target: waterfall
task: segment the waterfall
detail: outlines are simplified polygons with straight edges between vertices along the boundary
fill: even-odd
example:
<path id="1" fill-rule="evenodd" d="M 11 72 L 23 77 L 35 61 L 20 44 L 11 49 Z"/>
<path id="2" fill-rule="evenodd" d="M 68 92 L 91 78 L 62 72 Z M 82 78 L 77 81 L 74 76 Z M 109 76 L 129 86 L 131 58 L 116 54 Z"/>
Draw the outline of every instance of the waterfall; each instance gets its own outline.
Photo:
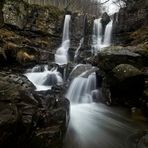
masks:
<path id="1" fill-rule="evenodd" d="M 103 44 L 106 48 L 107 47 L 111 45 L 111 41 L 112 29 L 113 21 L 111 20 L 107 25 L 105 29 L 104 39 Z"/>
<path id="2" fill-rule="evenodd" d="M 81 38 L 79 45 L 75 52 L 74 60 L 77 61 L 77 58 L 79 54 L 79 51 L 84 41 L 84 38 L 85 37 Z"/>
<path id="3" fill-rule="evenodd" d="M 75 78 L 74 79 L 71 83 L 71 84 L 66 95 L 66 98 L 68 98 L 72 104 L 85 103 L 89 103 L 93 102 L 93 97 L 92 99 L 93 91 L 96 90 L 96 76 L 95 72 L 94 72 L 90 74 L 86 77 L 86 73 L 89 71 L 87 71 L 83 73 L 82 74 Z"/>
<path id="4" fill-rule="evenodd" d="M 70 15 L 66 15 L 65 18 L 63 32 L 62 43 L 60 47 L 60 48 L 57 49 L 55 56 L 55 62 L 59 65 L 63 65 L 68 63 L 68 50 L 70 46 L 69 30 L 69 26 L 71 18 L 71 17 Z"/>
<path id="5" fill-rule="evenodd" d="M 111 41 L 112 31 L 113 22 L 112 20 L 107 24 L 105 28 L 104 37 L 103 36 L 102 31 L 102 27 L 101 18 L 99 19 L 95 19 L 94 22 L 93 29 L 92 42 L 92 46 L 91 50 L 92 54 L 96 55 L 98 50 L 102 50 L 102 48 L 107 47 L 111 45 Z"/>
<path id="6" fill-rule="evenodd" d="M 101 47 L 102 41 L 102 29 L 101 18 L 97 19 L 95 19 L 94 22 L 93 29 L 92 42 L 92 46 L 91 50 L 92 54 L 96 54 L 98 49 Z"/>
<path id="7" fill-rule="evenodd" d="M 57 85 L 61 85 L 63 84 L 63 80 L 61 75 L 57 70 L 56 68 L 52 68 L 51 70 L 48 70 L 48 66 L 46 64 L 43 68 L 43 70 L 44 71 L 36 71 L 40 69 L 41 70 L 42 68 L 41 68 L 38 66 L 33 67 L 31 71 L 31 72 L 26 73 L 25 76 L 33 83 L 36 88 L 36 91 L 47 90 L 51 89 L 52 86 Z"/>

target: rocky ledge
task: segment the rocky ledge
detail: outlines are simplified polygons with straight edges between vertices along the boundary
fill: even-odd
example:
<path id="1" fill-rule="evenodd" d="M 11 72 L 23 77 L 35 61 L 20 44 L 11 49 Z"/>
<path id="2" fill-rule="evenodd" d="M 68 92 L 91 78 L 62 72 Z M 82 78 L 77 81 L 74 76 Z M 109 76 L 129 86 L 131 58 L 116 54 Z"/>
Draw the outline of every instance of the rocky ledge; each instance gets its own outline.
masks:
<path id="1" fill-rule="evenodd" d="M 148 53 L 147 49 L 141 47 L 127 46 L 129 47 L 113 46 L 104 49 L 98 53 L 98 54 L 91 62 L 96 65 L 95 66 L 99 67 L 103 78 L 102 87 L 102 91 L 104 100 L 108 105 L 113 104 L 122 104 L 127 105 L 131 107 L 140 107 L 144 112 L 147 116 L 148 105 L 147 80 L 148 66 L 147 62 L 148 56 L 147 52 Z"/>
<path id="2" fill-rule="evenodd" d="M 40 148 L 57 148 L 61 147 L 69 118 L 69 101 L 66 99 L 62 99 L 62 97 L 58 97 L 58 95 L 54 96 L 54 93 L 48 92 L 44 93 L 42 92 L 38 93 L 33 90 L 34 88 L 32 84 L 23 76 L 16 75 L 6 72 L 1 72 L 0 75 L 0 136 L 1 134 L 0 141 L 0 147 L 5 148 L 3 147 L 29 148 L 33 147 Z"/>

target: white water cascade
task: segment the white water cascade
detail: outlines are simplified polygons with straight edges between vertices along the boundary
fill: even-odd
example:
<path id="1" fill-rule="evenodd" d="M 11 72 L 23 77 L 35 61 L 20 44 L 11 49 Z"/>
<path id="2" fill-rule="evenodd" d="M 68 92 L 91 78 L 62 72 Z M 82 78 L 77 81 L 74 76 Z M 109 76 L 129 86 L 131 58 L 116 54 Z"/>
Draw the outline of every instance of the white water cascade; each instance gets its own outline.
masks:
<path id="1" fill-rule="evenodd" d="M 102 28 L 101 18 L 99 19 L 95 19 L 94 22 L 93 30 L 92 41 L 92 50 L 91 48 L 92 54 L 96 55 L 98 51 L 98 50 L 102 50 L 102 48 L 107 47 L 111 45 L 111 41 L 112 31 L 113 21 L 111 20 L 106 26 L 104 34 L 104 38 L 102 33 L 102 31 L 103 33 Z"/>
<path id="2" fill-rule="evenodd" d="M 69 30 L 69 26 L 71 18 L 71 17 L 70 15 L 66 15 L 65 18 L 63 31 L 63 35 L 61 47 L 58 48 L 55 55 L 55 62 L 59 65 L 63 65 L 68 63 L 68 50 L 70 45 Z"/>
<path id="3" fill-rule="evenodd" d="M 100 49 L 102 44 L 102 29 L 101 18 L 97 19 L 95 19 L 94 22 L 93 28 L 92 43 L 92 51 L 91 49 L 92 53 L 92 54 L 96 54 L 98 49 Z"/>
<path id="4" fill-rule="evenodd" d="M 40 91 L 47 90 L 51 89 L 52 86 L 57 85 L 61 85 L 63 84 L 63 80 L 61 75 L 57 70 L 56 68 L 52 68 L 51 70 L 48 70 L 48 66 L 46 65 L 45 65 L 43 70 L 44 71 L 40 72 L 35 71 L 39 69 L 39 67 L 35 66 L 31 71 L 31 72 L 26 73 L 25 76 L 33 83 L 36 88 L 36 91 Z"/>
<path id="5" fill-rule="evenodd" d="M 75 78 L 74 79 L 71 84 L 66 95 L 66 98 L 68 98 L 72 104 L 85 103 L 89 103 L 93 102 L 93 97 L 92 99 L 93 91 L 96 90 L 96 74 L 94 73 L 89 74 L 91 75 L 87 75 L 87 71 L 83 73 L 82 74 Z"/>
<path id="6" fill-rule="evenodd" d="M 106 47 L 107 47 L 111 45 L 111 41 L 112 31 L 113 21 L 111 20 L 107 25 L 105 30 L 104 37 L 103 46 Z"/>

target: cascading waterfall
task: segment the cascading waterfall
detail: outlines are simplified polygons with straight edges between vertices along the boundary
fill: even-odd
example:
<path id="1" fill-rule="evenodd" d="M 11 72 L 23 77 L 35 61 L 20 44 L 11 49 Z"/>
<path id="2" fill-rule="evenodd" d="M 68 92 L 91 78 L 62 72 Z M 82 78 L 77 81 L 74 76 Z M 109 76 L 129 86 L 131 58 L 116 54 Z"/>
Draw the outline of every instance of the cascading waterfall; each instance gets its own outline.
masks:
<path id="1" fill-rule="evenodd" d="M 92 54 L 96 54 L 98 49 L 100 49 L 100 48 L 102 44 L 102 29 L 101 18 L 97 19 L 95 19 L 94 22 L 93 28 L 92 43 L 92 49 L 91 50 Z"/>
<path id="2" fill-rule="evenodd" d="M 42 72 L 36 71 L 42 68 L 38 67 L 40 66 L 35 66 L 31 71 L 31 72 L 26 73 L 25 76 L 33 83 L 36 88 L 36 91 L 48 90 L 51 89 L 52 86 L 57 85 L 61 85 L 63 84 L 63 80 L 61 75 L 57 70 L 57 68 L 53 68 L 50 70 L 48 70 L 48 66 L 46 65 L 45 65 Z"/>
<path id="3" fill-rule="evenodd" d="M 102 32 L 103 27 L 102 29 L 101 17 L 100 19 L 95 19 L 94 22 L 93 30 L 92 41 L 92 49 L 91 47 L 92 54 L 96 55 L 98 50 L 102 50 L 102 48 L 110 46 L 111 44 L 112 29 L 113 21 L 111 20 L 106 26 L 104 34 L 104 38 Z"/>
<path id="4" fill-rule="evenodd" d="M 86 103 L 90 103 L 93 102 L 92 94 L 95 89 L 96 91 L 96 74 L 94 73 L 92 73 L 87 76 L 86 75 L 87 71 L 83 73 L 82 74 L 75 78 L 74 79 L 71 84 L 66 95 L 66 98 L 68 98 L 72 104 Z"/>
<path id="5" fill-rule="evenodd" d="M 69 30 L 69 26 L 71 18 L 71 17 L 70 15 L 66 15 L 65 18 L 63 31 L 63 35 L 61 47 L 57 49 L 55 56 L 55 62 L 59 65 L 63 65 L 68 63 L 68 50 L 70 46 Z"/>
<path id="6" fill-rule="evenodd" d="M 105 29 L 104 39 L 103 44 L 104 47 L 107 47 L 111 45 L 111 41 L 112 31 L 113 21 L 111 20 L 107 25 Z"/>

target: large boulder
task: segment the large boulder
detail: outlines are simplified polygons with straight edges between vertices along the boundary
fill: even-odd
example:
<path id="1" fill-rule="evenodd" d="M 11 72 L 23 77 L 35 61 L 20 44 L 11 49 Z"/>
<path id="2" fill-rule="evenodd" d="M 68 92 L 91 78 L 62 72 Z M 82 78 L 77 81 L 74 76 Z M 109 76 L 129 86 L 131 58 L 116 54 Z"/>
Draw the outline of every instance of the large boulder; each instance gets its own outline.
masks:
<path id="1" fill-rule="evenodd" d="M 133 66 L 128 64 L 121 64 L 119 65 L 118 65 L 114 68 L 113 68 L 111 72 L 108 76 L 106 80 L 106 86 L 108 86 L 108 90 L 110 91 L 110 95 L 108 99 L 109 99 L 110 103 L 118 103 L 127 104 L 131 106 L 137 106 L 141 105 L 139 103 L 140 98 L 143 96 L 144 87 L 145 87 L 144 75 L 140 70 Z"/>
<path id="2" fill-rule="evenodd" d="M 53 148 L 57 148 L 61 147 L 69 118 L 69 101 L 65 99 L 61 99 L 51 95 L 44 95 L 41 93 L 34 92 L 33 89 L 32 84 L 24 77 L 11 74 L 4 72 L 0 74 L 0 136 L 1 134 L 0 141 L 0 147 L 16 147 L 29 148 L 33 147 L 42 148 L 40 147 L 46 148 L 50 147 Z"/>
<path id="3" fill-rule="evenodd" d="M 113 46 L 106 48 L 99 52 L 94 62 L 96 63 L 97 62 L 99 68 L 103 70 L 104 71 L 110 71 L 116 66 L 120 64 L 128 64 L 135 65 L 137 67 L 141 67 L 143 64 L 141 55 L 137 53 L 132 52 L 132 51 L 128 49 L 130 48 L 118 46 Z"/>

